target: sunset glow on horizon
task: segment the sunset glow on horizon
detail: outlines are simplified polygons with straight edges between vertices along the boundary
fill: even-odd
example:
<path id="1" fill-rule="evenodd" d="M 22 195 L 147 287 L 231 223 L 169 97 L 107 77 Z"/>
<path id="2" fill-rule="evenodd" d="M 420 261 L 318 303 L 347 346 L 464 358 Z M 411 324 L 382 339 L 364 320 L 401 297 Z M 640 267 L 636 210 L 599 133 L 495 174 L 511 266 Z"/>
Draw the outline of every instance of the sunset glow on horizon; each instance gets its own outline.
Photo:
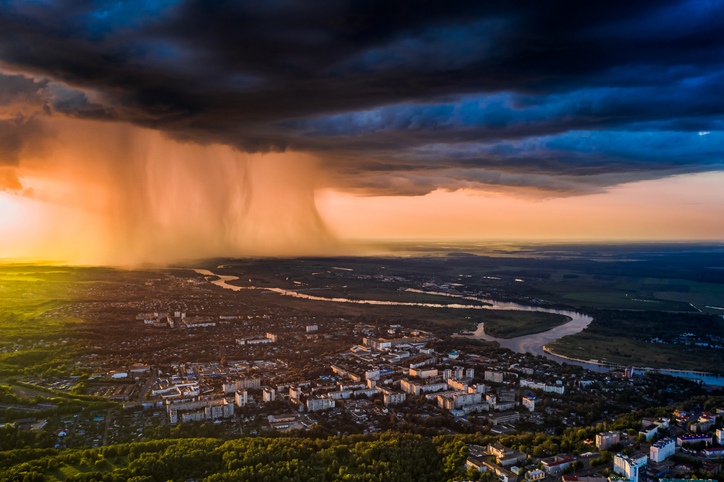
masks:
<path id="1" fill-rule="evenodd" d="M 0 31 L 0 258 L 23 256 L 54 257 L 92 263 L 162 262 L 197 257 L 351 253 L 349 239 L 431 239 L 724 240 L 724 111 L 721 21 L 724 9 L 720 4 L 695 2 L 631 5 L 505 6 L 425 3 L 412 11 L 393 2 L 380 11 L 370 3 L 352 12 L 343 4 L 322 6 L 265 4 L 207 5 L 192 1 L 154 2 L 29 3 L 13 0 L 2 5 Z"/>
<path id="2" fill-rule="evenodd" d="M 724 212 L 724 196 L 721 188 L 724 184 L 724 173 L 707 173 L 620 185 L 607 192 L 573 197 L 552 197 L 541 199 L 467 190 L 449 192 L 438 190 L 421 197 L 361 197 L 339 192 L 324 192 L 317 198 L 320 211 L 334 233 L 346 239 L 464 239 L 474 240 L 497 239 L 515 240 L 646 241 L 719 241 L 724 239 L 724 224 L 721 217 Z"/>
<path id="3" fill-rule="evenodd" d="M 718 241 L 724 238 L 724 223 L 719 222 L 724 211 L 724 173 L 685 174 L 654 180 L 625 183 L 594 193 L 557 193 L 529 187 L 438 190 L 419 196 L 360 195 L 333 184 L 331 175 L 313 157 L 292 153 L 245 156 L 223 146 L 203 146 L 173 141 L 154 131 L 75 121 L 54 124 L 56 134 L 62 138 L 81 124 L 86 136 L 63 142 L 51 142 L 43 156 L 20 160 L 17 171 L 26 189 L 21 193 L 0 192 L 0 250 L 4 258 L 31 257 L 81 263 L 124 264 L 142 262 L 168 262 L 204 254 L 261 255 L 354 254 L 356 248 L 347 241 L 430 239 L 489 240 L 664 241 Z M 122 164 L 105 152 L 109 147 L 135 159 Z M 200 196 L 206 196 L 206 207 L 202 206 Z M 221 198 L 208 198 L 215 191 Z"/>

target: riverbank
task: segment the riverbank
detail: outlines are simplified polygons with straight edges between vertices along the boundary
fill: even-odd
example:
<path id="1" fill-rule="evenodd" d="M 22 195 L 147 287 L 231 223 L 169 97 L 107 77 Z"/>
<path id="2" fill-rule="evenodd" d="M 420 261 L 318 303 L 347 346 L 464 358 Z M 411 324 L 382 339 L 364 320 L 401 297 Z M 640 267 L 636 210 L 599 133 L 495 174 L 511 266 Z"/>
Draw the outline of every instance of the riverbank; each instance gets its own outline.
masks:
<path id="1" fill-rule="evenodd" d="M 724 377 L 713 374 L 709 372 L 703 372 L 691 370 L 682 370 L 662 368 L 625 366 L 619 364 L 603 363 L 597 360 L 584 360 L 564 355 L 553 351 L 549 346 L 545 345 L 543 349 L 547 354 L 557 359 L 584 367 L 593 371 L 601 372 L 627 368 L 632 370 L 632 373 L 641 373 L 652 372 L 664 374 L 676 377 L 689 379 L 695 381 L 700 381 L 706 385 L 721 387 L 724 386 Z"/>
<path id="2" fill-rule="evenodd" d="M 547 349 L 574 359 L 597 360 L 606 365 L 649 367 L 660 370 L 678 370 L 683 372 L 718 373 L 724 365 L 724 349 L 714 347 L 715 343 L 695 343 L 699 340 L 708 340 L 708 335 L 720 336 L 724 327 L 719 319 L 710 315 L 683 313 L 637 312 L 614 310 L 588 310 L 595 319 L 586 330 L 572 336 L 563 337 L 550 343 Z M 685 343 L 676 341 L 678 336 L 683 333 L 691 333 L 692 341 Z"/>
<path id="3" fill-rule="evenodd" d="M 220 275 L 206 269 L 190 268 L 195 272 L 204 276 L 213 284 L 232 291 L 251 290 L 259 290 L 276 293 L 285 296 L 323 302 L 390 306 L 437 308 L 445 308 L 459 310 L 485 310 L 539 312 L 562 314 L 571 318 L 576 318 L 572 314 L 584 317 L 586 316 L 578 313 L 518 304 L 513 302 L 500 302 L 495 300 L 448 293 L 440 293 L 409 289 L 405 291 L 430 295 L 457 298 L 467 301 L 473 301 L 477 304 L 464 304 L 452 303 L 448 304 L 420 302 L 411 302 L 346 298 L 342 297 L 326 297 L 307 294 L 300 291 L 273 287 L 247 286 L 234 285 L 229 282 L 240 280 L 238 276 Z"/>
<path id="4" fill-rule="evenodd" d="M 600 371 L 601 368 L 606 368 L 608 372 L 608 370 L 612 370 L 618 368 L 625 368 L 624 366 L 613 364 L 604 364 L 597 360 L 585 360 L 572 357 L 560 354 L 553 351 L 548 345 L 544 345 L 543 349 L 545 353 L 559 359 L 570 362 L 574 362 L 579 365 L 592 365 L 598 368 L 600 370 L 593 370 L 596 371 Z"/>
<path id="5" fill-rule="evenodd" d="M 485 314 L 484 328 L 486 333 L 497 338 L 509 339 L 541 333 L 562 325 L 571 321 L 571 317 L 559 314 L 536 311 L 492 311 Z"/>

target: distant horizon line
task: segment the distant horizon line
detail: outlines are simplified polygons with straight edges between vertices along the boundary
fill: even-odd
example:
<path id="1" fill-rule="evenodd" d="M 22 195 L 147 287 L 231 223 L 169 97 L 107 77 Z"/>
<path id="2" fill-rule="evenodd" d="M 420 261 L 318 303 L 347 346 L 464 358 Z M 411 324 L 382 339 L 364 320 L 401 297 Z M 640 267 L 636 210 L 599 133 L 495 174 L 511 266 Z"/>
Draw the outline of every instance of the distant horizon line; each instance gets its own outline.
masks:
<path id="1" fill-rule="evenodd" d="M 648 246 L 693 246 L 719 248 L 724 248 L 724 240 L 703 240 L 681 239 L 676 240 L 642 239 L 633 239 L 629 240 L 619 239 L 531 239 L 455 238 L 429 238 L 417 239 L 413 238 L 401 239 L 370 238 L 368 239 L 341 239 L 340 242 L 375 248 L 384 248 L 380 245 L 428 244 L 432 247 L 442 244 L 472 245 L 488 243 L 492 245 L 507 244 L 518 246 L 535 245 L 540 247 L 565 245 L 586 246 L 615 246 L 619 247 L 643 245 Z M 86 267 L 141 268 L 179 267 L 179 265 L 218 259 L 284 259 L 307 258 L 358 258 L 388 256 L 394 253 L 383 253 L 361 252 L 357 253 L 329 250 L 329 254 L 304 252 L 294 255 L 249 254 L 245 255 L 222 255 L 180 259 L 172 261 L 160 262 L 148 261 L 126 264 L 75 262 L 70 260 L 56 259 L 43 256 L 0 257 L 0 266 L 44 265 L 61 266 Z M 454 249 L 455 245 L 448 248 Z M 515 252 L 509 254 L 515 256 Z"/>

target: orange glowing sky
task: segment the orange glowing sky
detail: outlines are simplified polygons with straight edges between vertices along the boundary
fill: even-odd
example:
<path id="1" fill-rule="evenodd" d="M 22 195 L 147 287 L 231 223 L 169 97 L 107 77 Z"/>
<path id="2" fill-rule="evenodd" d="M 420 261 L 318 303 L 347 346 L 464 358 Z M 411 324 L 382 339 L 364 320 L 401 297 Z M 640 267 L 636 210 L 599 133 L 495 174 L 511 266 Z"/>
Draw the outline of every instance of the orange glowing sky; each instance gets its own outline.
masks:
<path id="1" fill-rule="evenodd" d="M 620 240 L 724 240 L 724 172 L 681 175 L 616 185 L 592 194 L 547 191 L 532 187 L 506 187 L 477 184 L 475 189 L 437 190 L 422 196 L 359 195 L 341 183 L 313 155 L 300 153 L 244 154 L 229 146 L 178 142 L 159 132 L 123 124 L 61 119 L 48 124 L 53 133 L 40 148 L 27 152 L 14 169 L 23 185 L 23 191 L 0 191 L 0 258 L 32 257 L 83 263 L 133 264 L 140 262 L 164 262 L 211 256 L 355 254 L 355 248 L 344 241 L 393 239 Z"/>
<path id="2" fill-rule="evenodd" d="M 357 253 L 355 240 L 499 240 L 724 241 L 724 70 L 722 63 L 724 6 L 713 1 L 606 5 L 605 14 L 589 2 L 573 2 L 563 16 L 544 2 L 487 4 L 483 2 L 418 2 L 412 15 L 406 2 L 321 5 L 316 2 L 264 3 L 264 9 L 232 2 L 211 10 L 202 2 L 32 2 L 4 1 L 0 18 L 0 258 L 38 257 L 84 263 L 132 264 L 209 257 L 328 255 Z"/>
<path id="3" fill-rule="evenodd" d="M 542 199 L 466 190 L 451 192 L 439 190 L 421 197 L 359 197 L 337 192 L 320 192 L 317 204 L 323 216 L 338 235 L 346 238 L 369 239 L 382 238 L 405 239 L 563 239 L 598 240 L 724 240 L 724 172 L 676 176 L 659 180 L 630 183 L 610 188 L 607 192 L 580 196 Z"/>

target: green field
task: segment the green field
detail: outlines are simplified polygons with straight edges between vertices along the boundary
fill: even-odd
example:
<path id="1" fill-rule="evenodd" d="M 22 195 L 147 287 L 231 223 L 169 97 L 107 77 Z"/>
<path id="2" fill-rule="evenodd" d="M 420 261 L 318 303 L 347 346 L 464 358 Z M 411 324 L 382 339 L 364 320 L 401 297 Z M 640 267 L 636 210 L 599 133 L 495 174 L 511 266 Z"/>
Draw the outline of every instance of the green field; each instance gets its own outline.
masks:
<path id="1" fill-rule="evenodd" d="M 413 300 L 399 293 L 400 288 L 419 287 L 421 281 L 434 281 L 462 285 L 464 290 L 485 293 L 500 293 L 510 300 L 541 299 L 550 303 L 575 308 L 587 307 L 626 310 L 698 312 L 724 314 L 706 306 L 720 306 L 724 297 L 724 270 L 711 269 L 722 264 L 722 250 L 721 246 L 635 245 L 582 245 L 498 247 L 491 251 L 490 246 L 438 243 L 433 256 L 427 253 L 425 247 L 408 247 L 407 255 L 420 252 L 419 257 L 396 257 L 392 256 L 329 258 L 219 260 L 202 264 L 214 272 L 241 276 L 240 284 L 297 289 L 319 290 L 322 296 L 343 296 L 356 299 Z M 409 281 L 387 283 L 374 279 L 354 279 L 358 276 L 401 276 Z"/>
<path id="2" fill-rule="evenodd" d="M 601 363 L 642 367 L 721 372 L 724 366 L 724 349 L 674 343 L 677 337 L 683 333 L 692 333 L 697 336 L 704 337 L 711 335 L 720 337 L 724 335 L 724 318 L 710 315 L 674 313 L 619 311 L 608 310 L 592 310 L 594 321 L 582 332 L 564 337 L 546 346 L 555 353 L 564 356 L 584 360 L 594 360 Z M 660 339 L 668 343 L 652 343 L 653 338 Z"/>
<path id="3" fill-rule="evenodd" d="M 64 464 L 53 470 L 48 471 L 44 475 L 47 481 L 64 481 L 69 478 L 77 478 L 85 474 L 101 474 L 128 467 L 128 459 L 124 456 L 118 456 L 120 457 L 100 458 L 94 461 L 89 460 L 85 462 L 85 465 L 77 464 L 72 464 L 68 465 Z"/>
<path id="4" fill-rule="evenodd" d="M 526 311 L 507 311 L 491 310 L 485 311 L 481 318 L 483 318 L 485 334 L 499 338 L 513 338 L 543 332 L 564 324 L 571 320 L 568 316 L 551 313 Z"/>

